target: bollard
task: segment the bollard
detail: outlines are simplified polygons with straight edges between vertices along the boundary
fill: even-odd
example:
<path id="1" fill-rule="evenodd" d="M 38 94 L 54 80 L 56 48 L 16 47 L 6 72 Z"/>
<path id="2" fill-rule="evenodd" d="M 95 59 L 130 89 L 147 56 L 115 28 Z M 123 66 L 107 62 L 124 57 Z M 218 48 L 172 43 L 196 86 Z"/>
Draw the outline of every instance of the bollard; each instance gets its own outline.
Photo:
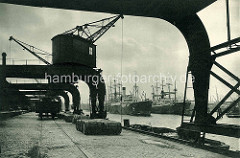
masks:
<path id="1" fill-rule="evenodd" d="M 130 125 L 130 123 L 129 119 L 124 119 L 124 127 L 129 127 Z"/>
<path id="2" fill-rule="evenodd" d="M 2 54 L 2 65 L 6 65 L 6 57 L 7 55 L 4 51 Z"/>

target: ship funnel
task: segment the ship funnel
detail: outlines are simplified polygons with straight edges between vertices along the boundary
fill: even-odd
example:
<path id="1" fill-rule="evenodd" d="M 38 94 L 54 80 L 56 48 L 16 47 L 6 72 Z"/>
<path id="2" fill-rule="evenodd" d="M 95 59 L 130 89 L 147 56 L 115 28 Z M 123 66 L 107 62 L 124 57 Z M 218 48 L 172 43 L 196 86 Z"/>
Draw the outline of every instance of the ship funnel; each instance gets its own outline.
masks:
<path id="1" fill-rule="evenodd" d="M 122 87 L 122 95 L 125 96 L 126 96 L 126 87 Z"/>

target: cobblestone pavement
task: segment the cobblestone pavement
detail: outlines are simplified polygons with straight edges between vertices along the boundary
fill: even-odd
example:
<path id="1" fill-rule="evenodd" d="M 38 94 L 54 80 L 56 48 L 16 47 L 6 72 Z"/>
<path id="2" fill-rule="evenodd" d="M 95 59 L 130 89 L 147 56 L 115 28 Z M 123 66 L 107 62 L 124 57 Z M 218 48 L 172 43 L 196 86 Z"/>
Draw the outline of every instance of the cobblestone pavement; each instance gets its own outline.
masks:
<path id="1" fill-rule="evenodd" d="M 135 133 L 130 131 L 123 130 L 120 136 L 86 136 L 76 130 L 75 125 L 59 119 L 53 120 L 45 118 L 43 121 L 39 120 L 35 113 L 29 113 L 19 116 L 0 122 L 0 158 L 24 158 L 28 157 L 35 158 L 83 158 L 87 157 L 92 158 L 165 158 L 179 158 L 183 157 L 202 158 L 220 158 L 225 156 L 207 151 L 165 140 Z"/>

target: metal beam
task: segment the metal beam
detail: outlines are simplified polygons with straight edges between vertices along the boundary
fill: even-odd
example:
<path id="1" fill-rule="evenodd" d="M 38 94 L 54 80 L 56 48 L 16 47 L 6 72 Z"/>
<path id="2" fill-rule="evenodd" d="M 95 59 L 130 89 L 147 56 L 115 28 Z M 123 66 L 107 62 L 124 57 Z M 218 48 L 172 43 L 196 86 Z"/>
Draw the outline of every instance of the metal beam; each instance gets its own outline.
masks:
<path id="1" fill-rule="evenodd" d="M 76 75 L 80 76 L 83 75 L 99 75 L 100 73 L 101 72 L 97 70 L 99 69 L 94 69 L 80 66 L 74 65 L 69 66 L 65 65 L 8 65 L 4 66 L 0 65 L 0 72 L 2 69 L 6 75 L 7 79 L 8 77 L 17 78 L 35 78 L 44 79 L 48 76 L 46 75 L 56 75 L 60 76 L 67 75 L 71 75 L 69 76 Z"/>
<path id="2" fill-rule="evenodd" d="M 193 122 L 193 120 L 195 116 L 196 111 L 196 107 L 194 105 L 194 108 L 192 112 L 191 119 L 190 117 L 190 122 Z"/>
<path id="3" fill-rule="evenodd" d="M 231 40 L 220 44 L 212 47 L 211 46 L 210 51 L 214 51 L 222 48 L 229 47 L 229 46 L 237 43 L 240 42 L 240 37 L 236 37 L 238 38 L 235 38 Z"/>
<path id="4" fill-rule="evenodd" d="M 235 52 L 240 51 L 240 47 L 236 47 L 238 48 L 230 48 L 229 50 L 225 51 L 212 55 L 212 58 L 216 58 L 219 57 L 230 54 Z"/>
<path id="5" fill-rule="evenodd" d="M 186 102 L 187 88 L 188 84 L 187 86 L 188 82 L 188 79 L 189 71 L 187 66 L 186 78 L 185 83 L 184 96 L 183 102 L 184 100 L 183 105 L 182 114 L 181 123 L 185 122 L 184 121 L 184 117 Z"/>
<path id="6" fill-rule="evenodd" d="M 180 128 L 181 128 L 185 130 L 195 131 L 208 133 L 213 134 L 221 135 L 226 136 L 238 138 L 240 137 L 240 126 L 236 125 L 219 124 L 215 125 L 199 126 L 196 125 L 192 123 L 183 123 Z"/>
<path id="7" fill-rule="evenodd" d="M 21 5 L 37 7 L 44 7 L 64 9 L 77 10 L 108 13 L 119 14 L 139 16 L 155 17 L 164 19 L 174 21 L 174 19 L 180 19 L 180 18 L 195 14 L 204 8 L 208 6 L 218 0 L 170 0 L 172 1 L 166 0 L 46 0 L 0 0 L 0 2 L 4 3 Z"/>
<path id="8" fill-rule="evenodd" d="M 232 40 L 231 39 L 231 35 L 230 26 L 230 19 L 229 6 L 229 0 L 226 0 L 226 17 L 227 21 L 226 19 L 227 23 L 227 33 L 228 41 Z"/>

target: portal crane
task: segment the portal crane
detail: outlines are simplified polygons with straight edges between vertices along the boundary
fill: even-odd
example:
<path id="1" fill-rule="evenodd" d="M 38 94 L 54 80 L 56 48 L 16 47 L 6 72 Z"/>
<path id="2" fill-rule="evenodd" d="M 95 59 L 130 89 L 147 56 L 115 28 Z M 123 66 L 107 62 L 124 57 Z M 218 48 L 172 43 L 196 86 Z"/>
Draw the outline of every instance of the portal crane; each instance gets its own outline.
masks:
<path id="1" fill-rule="evenodd" d="M 76 26 L 76 27 L 67 31 L 61 34 L 67 35 L 65 34 L 73 35 L 77 35 L 83 38 L 93 44 L 96 41 L 105 33 L 106 33 L 106 31 L 112 27 L 114 27 L 114 23 L 120 18 L 124 18 L 122 14 L 114 16 L 107 18 L 106 18 L 93 22 L 85 24 L 80 26 Z M 89 30 L 94 28 L 100 28 L 100 29 L 93 33 Z M 105 23 L 109 21 L 110 21 L 109 23 L 105 24 Z"/>
<path id="2" fill-rule="evenodd" d="M 54 53 L 58 54 L 62 54 L 65 58 L 57 58 L 57 57 L 53 59 L 53 64 L 57 64 L 72 63 L 86 66 L 92 68 L 96 68 L 96 46 L 94 43 L 107 32 L 110 28 L 114 26 L 118 19 L 123 18 L 123 15 L 116 15 L 111 17 L 102 19 L 97 21 L 88 23 L 80 26 L 76 26 L 76 27 L 56 36 L 52 39 L 53 41 L 53 55 L 55 57 Z M 91 110 L 90 114 L 91 118 L 105 118 L 107 113 L 104 110 L 105 86 L 106 85 L 99 82 L 97 89 L 92 90 L 90 98 L 91 98 Z M 114 83 L 115 89 L 115 93 L 114 99 L 117 99 L 118 96 L 116 83 Z M 71 52 L 76 58 L 69 58 L 69 54 L 66 54 L 66 52 Z M 67 41 L 65 45 L 62 45 L 57 42 L 62 40 Z M 96 104 L 96 98 L 98 98 L 99 104 Z M 65 51 L 59 51 L 63 49 Z M 119 91 L 120 93 L 120 86 Z M 74 49 L 68 49 L 73 48 Z"/>

